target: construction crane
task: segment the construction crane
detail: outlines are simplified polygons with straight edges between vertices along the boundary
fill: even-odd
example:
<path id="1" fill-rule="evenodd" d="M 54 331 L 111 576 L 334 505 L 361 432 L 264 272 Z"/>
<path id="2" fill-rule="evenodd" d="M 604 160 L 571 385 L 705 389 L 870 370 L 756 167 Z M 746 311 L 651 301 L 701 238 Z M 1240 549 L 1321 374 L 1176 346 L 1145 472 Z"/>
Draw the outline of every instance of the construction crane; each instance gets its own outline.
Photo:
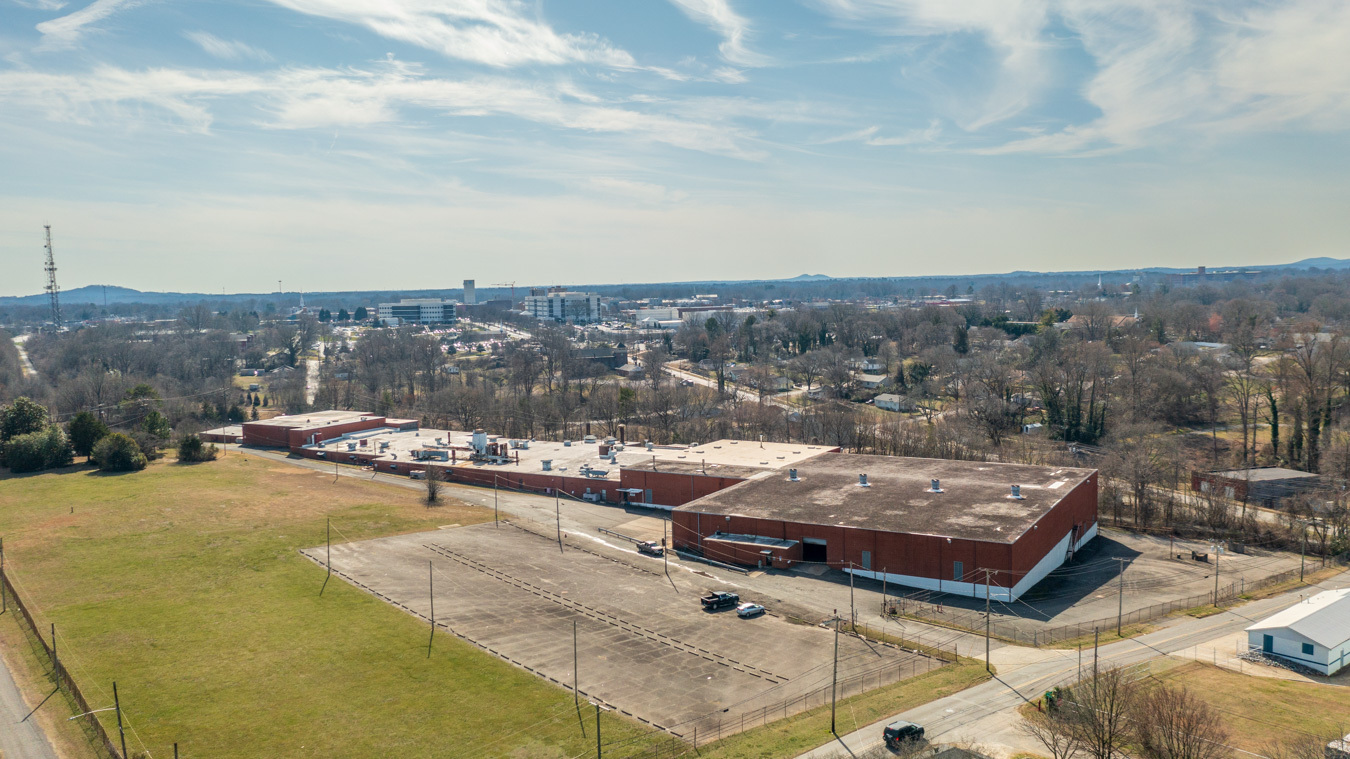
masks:
<path id="1" fill-rule="evenodd" d="M 510 287 L 511 291 L 511 308 L 514 308 L 515 304 L 515 287 L 516 283 L 513 280 L 512 282 L 500 283 L 495 283 L 489 286 L 496 287 Z"/>
<path id="2" fill-rule="evenodd" d="M 44 225 L 46 242 L 45 243 L 46 258 L 44 267 L 47 275 L 47 283 L 45 289 L 49 296 L 50 306 L 53 323 L 55 328 L 60 329 L 63 320 L 59 300 L 59 287 L 57 283 L 55 273 L 57 269 L 54 263 L 54 256 L 51 235 L 51 225 Z"/>

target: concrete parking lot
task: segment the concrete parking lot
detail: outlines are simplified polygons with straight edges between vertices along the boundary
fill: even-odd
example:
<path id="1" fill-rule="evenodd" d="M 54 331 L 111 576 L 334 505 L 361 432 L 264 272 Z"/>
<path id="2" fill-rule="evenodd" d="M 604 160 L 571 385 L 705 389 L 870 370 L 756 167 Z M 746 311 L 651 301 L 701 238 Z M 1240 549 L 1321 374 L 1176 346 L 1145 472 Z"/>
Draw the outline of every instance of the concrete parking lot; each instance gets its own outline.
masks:
<path id="1" fill-rule="evenodd" d="M 428 572 L 435 580 L 435 620 L 452 633 L 568 689 L 576 682 L 583 699 L 594 699 L 659 728 L 701 742 L 760 724 L 827 702 L 833 672 L 834 634 L 829 628 L 792 622 L 774 613 L 774 600 L 697 570 L 673 568 L 668 578 L 661 560 L 612 550 L 588 537 L 568 535 L 562 549 L 538 525 L 487 524 L 332 546 L 334 572 L 412 613 L 426 617 L 430 611 Z M 897 648 L 841 634 L 838 654 L 841 697 L 935 669 L 941 662 Z M 740 591 L 744 600 L 765 602 L 771 614 L 743 620 L 732 611 L 705 613 L 697 600 L 703 592 L 721 589 Z M 660 538 L 661 519 L 635 516 L 624 528 L 636 537 Z M 318 563 L 324 562 L 324 547 L 304 552 Z"/>

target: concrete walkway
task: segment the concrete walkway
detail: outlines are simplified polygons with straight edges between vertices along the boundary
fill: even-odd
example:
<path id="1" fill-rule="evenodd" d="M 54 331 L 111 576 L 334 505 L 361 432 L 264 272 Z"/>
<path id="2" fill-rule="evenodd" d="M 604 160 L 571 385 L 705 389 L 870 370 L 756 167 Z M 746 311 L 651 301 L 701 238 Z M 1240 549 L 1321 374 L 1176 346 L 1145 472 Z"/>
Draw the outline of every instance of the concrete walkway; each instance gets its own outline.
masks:
<path id="1" fill-rule="evenodd" d="M 0 658 L 0 756 L 4 759 L 56 759 L 56 754 L 46 736 L 36 722 L 36 717 L 21 722 L 32 709 L 24 700 L 6 664 Z M 8 613 L 15 613 L 12 606 Z"/>

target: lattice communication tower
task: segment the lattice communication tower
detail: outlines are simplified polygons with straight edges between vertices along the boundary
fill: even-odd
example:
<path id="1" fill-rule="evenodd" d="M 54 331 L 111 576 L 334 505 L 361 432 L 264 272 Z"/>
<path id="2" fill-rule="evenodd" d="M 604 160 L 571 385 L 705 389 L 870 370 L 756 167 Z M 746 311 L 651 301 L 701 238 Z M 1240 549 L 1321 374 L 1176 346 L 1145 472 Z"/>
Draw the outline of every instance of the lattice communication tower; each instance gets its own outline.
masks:
<path id="1" fill-rule="evenodd" d="M 53 323 L 58 329 L 62 323 L 62 317 L 59 299 L 59 287 L 57 283 L 55 274 L 57 269 L 54 262 L 54 256 L 51 237 L 51 225 L 44 225 L 46 237 L 45 249 L 46 253 L 45 269 L 47 276 L 46 292 L 48 292 Z"/>

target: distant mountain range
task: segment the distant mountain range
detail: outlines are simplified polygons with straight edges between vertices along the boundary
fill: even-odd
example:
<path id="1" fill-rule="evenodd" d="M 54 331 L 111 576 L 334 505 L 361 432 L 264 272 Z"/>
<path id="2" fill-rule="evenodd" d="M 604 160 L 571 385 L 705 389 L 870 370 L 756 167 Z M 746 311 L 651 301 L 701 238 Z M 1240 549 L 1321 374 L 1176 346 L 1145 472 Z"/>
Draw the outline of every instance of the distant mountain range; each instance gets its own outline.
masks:
<path id="1" fill-rule="evenodd" d="M 112 305 L 134 303 L 168 305 L 187 302 L 236 302 L 252 300 L 293 302 L 299 299 L 300 293 L 244 293 L 222 294 L 166 292 L 149 292 L 113 285 L 89 285 L 61 292 L 61 301 L 68 304 Z M 1006 276 L 1090 276 L 1142 272 L 1162 274 L 1190 272 L 1195 268 L 1149 267 L 1142 269 L 1091 270 L 1068 272 L 1015 271 L 1002 274 L 871 277 L 849 277 L 837 278 L 821 274 L 801 274 L 791 278 L 772 280 L 710 280 L 662 283 L 599 284 L 575 285 L 579 289 L 657 286 L 662 285 L 701 286 L 814 282 L 885 279 L 934 281 L 984 279 Z M 463 291 L 456 289 L 433 290 L 313 292 L 304 294 L 317 302 L 338 299 L 355 303 L 402 297 L 459 297 Z M 1210 271 L 1238 269 L 1265 271 L 1285 269 L 1297 270 L 1312 269 L 1350 270 L 1350 259 L 1316 257 L 1285 264 L 1246 266 L 1211 266 Z M 44 306 L 49 296 L 42 294 L 0 297 L 0 306 Z M 478 287 L 479 298 L 503 297 L 507 288 Z"/>

